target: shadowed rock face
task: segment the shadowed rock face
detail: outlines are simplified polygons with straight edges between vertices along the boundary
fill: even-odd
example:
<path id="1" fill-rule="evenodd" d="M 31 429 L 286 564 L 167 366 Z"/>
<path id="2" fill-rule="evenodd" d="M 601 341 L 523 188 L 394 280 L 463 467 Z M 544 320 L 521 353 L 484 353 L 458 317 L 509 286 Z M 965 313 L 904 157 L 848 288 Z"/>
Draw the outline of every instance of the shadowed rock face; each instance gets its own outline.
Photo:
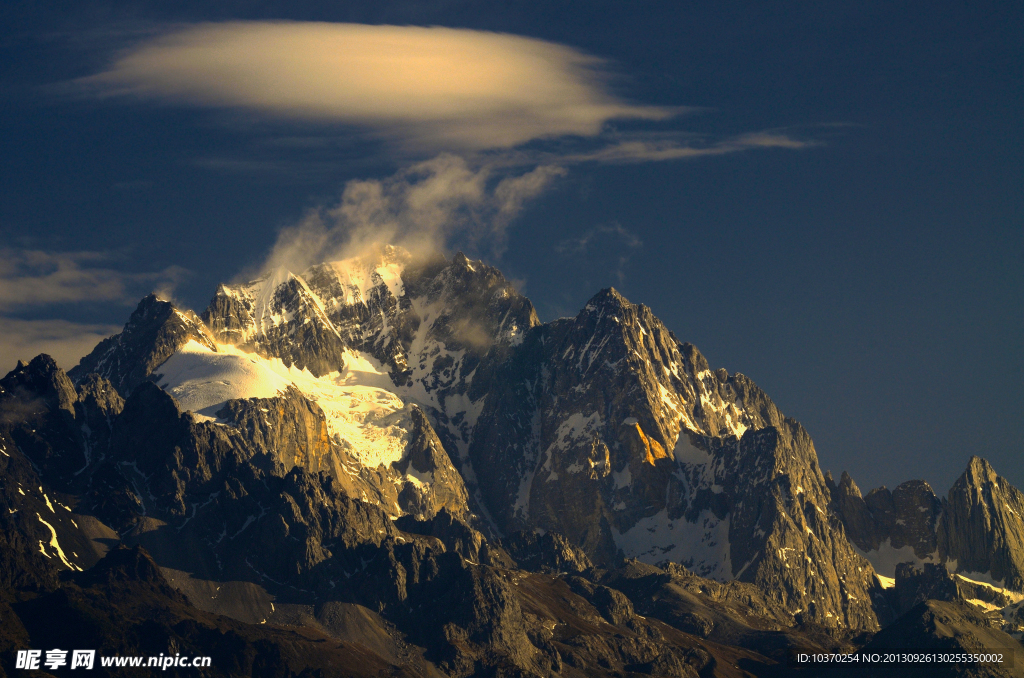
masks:
<path id="1" fill-rule="evenodd" d="M 124 408 L 124 400 L 110 382 L 97 374 L 91 373 L 83 378 L 78 385 L 78 402 L 76 406 L 76 418 L 80 423 L 84 435 L 85 451 L 90 463 L 99 455 L 103 454 L 109 444 L 109 438 L 114 420 Z"/>
<path id="2" fill-rule="evenodd" d="M 12 445 L 23 451 L 29 459 L 62 488 L 69 487 L 77 471 L 85 466 L 86 459 L 81 428 L 76 420 L 77 393 L 71 381 L 48 355 L 41 354 L 27 364 L 20 361 L 17 367 L 0 380 L 0 430 L 10 437 Z"/>
<path id="3" fill-rule="evenodd" d="M 900 549 L 906 546 L 911 546 L 916 556 L 923 559 L 933 556 L 937 550 L 936 528 L 942 505 L 927 482 L 916 480 L 904 482 L 891 492 L 886 487 L 876 488 L 863 498 L 851 476 L 843 472 L 839 485 L 832 490 L 834 500 L 850 539 L 863 551 L 878 550 L 887 539 L 891 548 Z"/>
<path id="4" fill-rule="evenodd" d="M 892 531 L 891 544 L 897 548 L 906 545 L 911 545 L 916 553 L 925 554 L 934 552 L 937 545 L 935 534 L 938 518 L 941 512 L 941 505 L 929 484 L 921 480 L 912 480 L 902 483 L 893 490 L 892 497 L 896 519 Z"/>
<path id="5" fill-rule="evenodd" d="M 834 484 L 830 472 L 826 476 L 826 481 L 831 493 L 835 507 L 842 519 L 849 539 L 864 551 L 877 549 L 880 543 L 879 534 L 881 530 L 877 527 L 875 518 L 863 498 L 860 490 L 850 475 L 845 470 L 842 474 L 838 487 Z"/>
<path id="6" fill-rule="evenodd" d="M 895 586 L 896 602 L 894 606 L 898 614 L 906 613 L 916 605 L 926 600 L 963 601 L 964 597 L 958 585 L 958 580 L 941 565 L 928 563 L 919 569 L 909 562 L 899 564 L 896 569 Z"/>
<path id="7" fill-rule="evenodd" d="M 521 567 L 534 571 L 544 571 L 582 573 L 594 567 L 590 560 L 582 550 L 560 534 L 553 532 L 545 532 L 542 536 L 533 531 L 522 530 L 501 540 L 501 544 Z"/>
<path id="8" fill-rule="evenodd" d="M 43 492 L 38 491 L 42 483 L 31 461 L 19 450 L 8 432 L 0 431 L 0 477 L 4 478 L 0 486 L 0 590 L 45 590 L 57 585 L 59 572 L 63 567 L 46 548 L 52 536 L 42 519 L 66 533 L 59 518 L 48 510 Z M 73 528 L 68 520 L 67 528 Z M 40 518 L 45 513 L 47 518 Z"/>
<path id="9" fill-rule="evenodd" d="M 326 472 L 339 475 L 338 461 L 333 456 L 333 450 L 325 417 L 321 409 L 307 399 L 293 387 L 289 387 L 281 396 L 269 398 L 253 398 L 228 401 L 222 409 L 217 412 L 217 416 L 240 430 L 249 441 L 272 453 L 287 470 L 297 465 L 313 473 Z"/>
<path id="10" fill-rule="evenodd" d="M 402 479 L 397 501 L 404 513 L 423 519 L 431 518 L 442 510 L 464 518 L 468 517 L 468 494 L 462 478 L 454 467 L 429 421 L 420 408 L 414 406 L 412 410 L 413 430 L 403 459 L 392 464 Z"/>

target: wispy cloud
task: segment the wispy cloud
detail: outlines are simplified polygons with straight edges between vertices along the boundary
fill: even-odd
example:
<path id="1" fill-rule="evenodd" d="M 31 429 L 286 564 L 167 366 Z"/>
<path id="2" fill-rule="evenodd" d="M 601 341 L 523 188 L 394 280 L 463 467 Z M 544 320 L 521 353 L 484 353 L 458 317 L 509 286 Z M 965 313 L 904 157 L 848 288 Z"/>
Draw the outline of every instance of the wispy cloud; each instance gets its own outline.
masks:
<path id="1" fill-rule="evenodd" d="M 263 266 L 301 269 L 315 262 L 344 257 L 385 241 L 416 250 L 445 250 L 456 246 L 479 255 L 501 256 L 510 225 L 528 202 L 538 197 L 572 166 L 591 163 L 620 164 L 682 160 L 769 148 L 803 149 L 815 143 L 794 138 L 781 129 L 708 140 L 664 128 L 688 108 L 641 105 L 628 102 L 612 92 L 610 63 L 571 47 L 522 36 L 454 28 L 267 21 L 177 25 L 147 36 L 113 60 L 105 70 L 75 83 L 91 96 L 118 97 L 244 111 L 260 119 L 329 123 L 323 127 L 287 124 L 278 130 L 286 133 L 247 158 L 201 158 L 194 163 L 209 170 L 280 176 L 296 170 L 286 155 L 302 152 L 304 161 L 353 163 L 351 154 L 338 153 L 339 138 L 358 144 L 368 135 L 393 142 L 385 154 L 408 163 L 390 177 L 348 181 L 338 202 L 312 210 L 294 226 L 283 230 Z M 618 226 L 595 235 L 618 238 L 625 257 L 618 266 L 620 280 L 629 254 L 639 246 Z"/>
<path id="2" fill-rule="evenodd" d="M 634 255 L 643 247 L 643 243 L 638 235 L 617 222 L 594 227 L 580 236 L 563 240 L 554 247 L 555 251 L 565 256 L 589 258 L 593 249 L 597 246 L 610 247 L 614 252 L 614 258 L 615 262 L 614 273 L 620 285 L 625 281 L 626 273 L 626 267 Z"/>
<path id="3" fill-rule="evenodd" d="M 622 245 L 630 249 L 638 248 L 643 246 L 643 242 L 636 234 L 617 223 L 613 223 L 592 228 L 581 236 L 574 238 L 564 239 L 555 246 L 555 251 L 561 253 L 584 253 L 597 237 L 604 235 L 613 235 L 618 237 Z"/>
<path id="4" fill-rule="evenodd" d="M 66 370 L 76 365 L 82 357 L 88 354 L 100 340 L 120 331 L 120 327 L 113 325 L 76 323 L 58 319 L 44 320 L 28 320 L 13 318 L 0 318 L 4 331 L 0 333 L 0 374 L 4 374 L 15 367 L 17 360 L 28 360 L 43 352 L 52 356 L 60 366 Z"/>
<path id="5" fill-rule="evenodd" d="M 608 121 L 616 119 L 663 120 L 683 110 L 630 104 L 610 93 L 607 62 L 566 46 L 523 36 L 439 27 L 385 26 L 307 22 L 232 22 L 178 27 L 159 37 L 148 38 L 119 57 L 104 71 L 77 81 L 86 91 L 103 96 L 122 95 L 211 107 L 242 108 L 282 118 L 351 124 L 418 147 L 462 151 L 516 146 L 533 139 L 570 135 L 591 136 L 599 134 Z"/>
<path id="6" fill-rule="evenodd" d="M 796 139 L 778 131 L 744 134 L 709 145 L 679 134 L 638 134 L 634 138 L 592 139 L 587 150 L 572 150 L 572 142 L 563 142 L 557 150 L 510 149 L 476 153 L 465 156 L 443 153 L 430 160 L 415 163 L 384 179 L 353 180 L 348 182 L 338 203 L 311 211 L 296 225 L 283 230 L 262 268 L 286 267 L 297 271 L 317 262 L 354 256 L 382 243 L 398 244 L 415 251 L 441 251 L 457 246 L 480 255 L 500 257 L 506 246 L 509 227 L 527 203 L 541 195 L 572 166 L 588 163 L 631 163 L 682 160 L 768 148 L 802 149 L 816 146 L 816 142 Z M 620 224 L 599 226 L 580 238 L 560 242 L 556 251 L 584 253 L 595 239 L 617 238 L 620 252 L 614 273 L 622 284 L 627 264 L 643 242 Z"/>
<path id="7" fill-rule="evenodd" d="M 158 291 L 170 296 L 178 282 L 189 274 L 186 269 L 176 266 L 149 273 L 130 273 L 109 267 L 115 257 L 108 253 L 83 251 L 77 252 L 51 252 L 36 250 L 5 248 L 0 250 L 0 312 L 31 307 L 85 301 L 95 302 L 114 301 L 129 303 L 137 300 L 140 292 Z"/>
<path id="8" fill-rule="evenodd" d="M 298 224 L 281 232 L 264 268 L 284 266 L 298 271 L 313 263 L 352 256 L 381 243 L 397 244 L 417 252 L 442 250 L 452 241 L 478 252 L 499 256 L 505 246 L 508 226 L 527 202 L 541 194 L 552 182 L 566 173 L 563 168 L 553 165 L 540 165 L 528 170 L 510 173 L 488 164 L 472 164 L 461 156 L 442 154 L 430 160 L 414 164 L 385 179 L 353 180 L 347 184 L 338 204 L 312 211 Z"/>
<path id="9" fill-rule="evenodd" d="M 566 165 L 589 163 L 622 164 L 671 161 L 724 155 L 759 149 L 780 148 L 794 150 L 806 149 L 820 145 L 818 141 L 800 140 L 784 133 L 771 131 L 741 134 L 711 143 L 696 139 L 679 138 L 680 134 L 639 134 L 617 138 L 607 134 L 597 140 L 596 148 L 584 150 L 563 149 L 556 154 L 549 152 L 536 154 L 534 159 L 549 161 L 556 157 L 558 162 Z"/>

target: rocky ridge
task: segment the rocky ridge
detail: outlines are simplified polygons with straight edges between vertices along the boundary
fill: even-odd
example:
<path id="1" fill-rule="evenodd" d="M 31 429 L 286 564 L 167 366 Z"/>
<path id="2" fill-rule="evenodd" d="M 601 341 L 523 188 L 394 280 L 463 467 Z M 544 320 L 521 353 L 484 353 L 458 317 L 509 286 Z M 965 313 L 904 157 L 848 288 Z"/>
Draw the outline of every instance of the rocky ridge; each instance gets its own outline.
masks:
<path id="1" fill-rule="evenodd" d="M 955 571 L 986 573 L 1006 587 L 1016 590 L 1024 590 L 1024 495 L 1003 478 L 998 476 L 989 463 L 974 455 L 965 471 L 952 487 L 944 501 L 938 527 L 939 554 L 941 559 L 955 562 Z"/>
<path id="2" fill-rule="evenodd" d="M 324 375 L 344 368 L 345 351 L 362 351 L 389 367 L 394 392 L 424 407 L 467 483 L 474 511 L 497 534 L 535 528 L 570 534 L 591 559 L 603 564 L 626 554 L 657 562 L 676 559 L 711 577 L 763 582 L 794 610 L 824 623 L 870 627 L 874 622 L 869 601 L 873 578 L 844 540 L 830 538 L 837 525 L 809 437 L 797 423 L 786 419 L 763 392 L 744 376 L 712 371 L 695 347 L 678 341 L 646 307 L 631 304 L 611 289 L 592 298 L 577 318 L 540 326 L 531 306 L 493 269 L 459 254 L 451 261 L 416 262 L 396 248 L 386 248 L 372 258 L 318 265 L 299 275 L 281 270 L 244 286 L 222 286 L 203 316 L 216 338 Z M 738 441 L 749 431 L 753 435 L 742 456 L 751 459 L 775 454 L 777 468 L 744 469 L 731 460 L 726 438 Z M 740 496 L 765 496 L 761 484 L 792 481 L 794 472 L 802 477 L 795 486 L 770 490 L 764 506 L 749 507 L 750 523 L 731 523 L 742 511 Z"/>
<path id="3" fill-rule="evenodd" d="M 61 646 L 95 635 L 94 646 L 105 652 L 152 654 L 165 651 L 213 655 L 220 664 L 214 675 L 248 670 L 253 675 L 308 675 L 319 666 L 324 675 L 358 675 L 364 666 L 398 675 L 477 675 L 494 672 L 515 675 L 618 675 L 622 672 L 672 676 L 725 675 L 715 666 L 771 666 L 774 660 L 753 651 L 698 640 L 670 626 L 637 616 L 623 594 L 605 587 L 576 593 L 559 575 L 524 572 L 502 548 L 444 509 L 426 521 L 408 515 L 396 521 L 374 503 L 351 498 L 327 473 L 313 474 L 298 466 L 287 469 L 273 454 L 255 445 L 232 426 L 197 420 L 154 384 L 144 381 L 112 416 L 108 445 L 65 506 L 4 428 L 1 433 L 5 479 L 3 499 L 5 549 L 0 573 L 14 574 L 3 598 L 6 631 L 0 638 L 4 648 L 40 643 Z M 68 383 L 59 368 L 42 357 L 35 362 L 41 387 Z M 85 618 L 57 628 L 41 620 L 68 610 L 88 611 Z M 13 395 L 5 389 L 1 403 L 40 401 L 39 394 L 24 389 Z M 573 548 L 556 540 L 538 552 L 573 554 Z M 35 556 L 29 540 L 48 537 L 50 545 Z M 315 644 L 326 637 L 342 641 L 336 652 Z M 44 441 L 62 434 L 58 428 L 36 429 Z M 36 415 L 52 415 L 61 402 L 55 398 Z M 17 517 L 46 510 L 50 521 Z M 227 614 L 253 627 L 210 615 Z M 108 548 L 118 543 L 131 545 L 133 550 Z M 586 567 L 585 555 L 569 556 Z M 84 573 L 68 580 L 65 571 Z"/>
<path id="4" fill-rule="evenodd" d="M 271 453 L 285 468 L 299 466 L 314 473 L 325 471 L 354 496 L 370 498 L 395 516 L 411 512 L 420 517 L 430 517 L 442 507 L 464 516 L 469 516 L 466 487 L 426 418 L 415 404 L 405 407 L 395 429 L 404 437 L 393 442 L 401 454 L 393 463 L 368 468 L 352 455 L 351 445 L 331 434 L 328 417 L 314 398 L 289 384 L 270 397 L 228 399 L 216 412 L 217 422 L 237 430 L 248 446 Z M 77 441 L 84 435 L 101 438 L 85 449 L 100 449 L 109 433 L 109 417 L 123 405 L 121 395 L 129 386 L 133 390 L 145 384 L 163 382 L 169 358 L 178 356 L 185 347 L 199 345 L 215 356 L 224 349 L 194 313 L 181 311 L 152 295 L 142 300 L 120 334 L 105 340 L 71 372 L 88 400 L 104 399 L 104 405 L 115 409 L 103 412 L 104 422 L 69 424 L 69 436 Z M 198 372 L 203 376 L 187 384 L 186 392 L 218 385 L 221 375 Z M 61 387 L 68 403 L 77 399 L 71 380 Z M 101 383 L 110 386 L 103 395 L 90 383 Z M 122 385 L 119 390 L 107 377 Z M 154 433 L 157 439 L 166 432 Z"/>
<path id="5" fill-rule="evenodd" d="M 871 628 L 876 623 L 870 600 L 874 582 L 871 569 L 841 536 L 842 527 L 834 513 L 810 438 L 799 424 L 783 416 L 767 396 L 743 375 L 711 370 L 698 349 L 675 338 L 646 307 L 631 304 L 612 289 L 596 295 L 578 316 L 533 329 L 487 377 L 490 385 L 469 451 L 491 513 L 501 529 L 544 528 L 571 535 L 599 565 L 630 555 L 649 562 L 676 561 L 711 579 L 757 582 L 791 611 L 823 624 Z"/>
<path id="6" fill-rule="evenodd" d="M 944 498 L 939 499 L 927 483 L 919 480 L 904 482 L 891 492 L 884 487 L 873 490 L 864 498 L 851 477 L 844 472 L 838 485 L 830 484 L 835 506 L 851 540 L 880 572 L 892 577 L 894 567 L 900 562 L 943 564 L 950 571 L 990 580 L 999 586 L 1020 591 L 1024 585 L 1024 495 L 996 473 L 989 463 L 975 455 Z"/>
<path id="7" fill-rule="evenodd" d="M 67 373 L 76 384 L 91 374 L 97 374 L 110 382 L 122 397 L 126 397 L 137 385 L 148 379 L 155 369 L 189 341 L 195 341 L 215 351 L 214 341 L 202 320 L 194 312 L 178 310 L 171 303 L 151 294 L 143 299 L 132 314 L 121 333 L 100 342 L 90 354 Z"/>
<path id="8" fill-rule="evenodd" d="M 529 303 L 496 270 L 458 255 L 454 260 L 416 261 L 388 248 L 377 259 L 314 267 L 300 276 L 285 272 L 240 287 L 221 287 L 204 317 L 212 329 L 154 297 L 145 298 L 123 331 L 100 345 L 69 378 L 45 356 L 19 366 L 0 382 L 0 443 L 5 477 L 2 536 L 11 550 L 0 557 L 0 575 L 12 585 L 2 604 L 22 605 L 22 591 L 51 595 L 64 587 L 68 571 L 89 573 L 117 542 L 143 548 L 131 561 L 143 569 L 151 556 L 165 581 L 146 580 L 187 596 L 189 604 L 248 623 L 312 630 L 341 640 L 359 638 L 377 666 L 429 675 L 730 675 L 740 665 L 758 676 L 780 671 L 791 648 L 850 649 L 879 626 L 915 615 L 917 602 L 937 599 L 971 603 L 986 622 L 969 615 L 957 621 L 1019 632 L 1021 602 L 1012 593 L 935 568 L 900 567 L 890 589 L 857 550 L 869 555 L 882 549 L 936 554 L 962 572 L 998 574 L 1011 583 L 1019 552 L 1014 517 L 1021 494 L 975 458 L 945 501 L 920 481 L 862 495 L 848 475 L 837 486 L 819 470 L 812 440 L 744 375 L 711 370 L 696 348 L 677 340 L 648 309 L 605 289 L 577 317 L 540 325 Z M 196 400 L 195 395 L 224 382 L 209 369 L 244 366 L 264 381 Z M 41 638 L 42 631 L 14 608 L 21 634 Z M 313 666 L 290 660 L 272 670 L 294 675 Z M 109 561 L 109 582 L 131 579 L 132 573 Z M 382 443 L 389 452 L 367 455 L 358 445 Z M 182 403 L 218 403 L 190 411 Z"/>

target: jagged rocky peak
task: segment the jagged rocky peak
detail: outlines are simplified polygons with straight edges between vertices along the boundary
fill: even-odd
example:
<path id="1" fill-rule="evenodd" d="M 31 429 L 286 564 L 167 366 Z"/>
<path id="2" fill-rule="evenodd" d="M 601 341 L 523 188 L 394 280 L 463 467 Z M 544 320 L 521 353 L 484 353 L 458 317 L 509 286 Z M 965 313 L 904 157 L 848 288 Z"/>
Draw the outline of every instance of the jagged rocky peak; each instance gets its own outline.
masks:
<path id="1" fill-rule="evenodd" d="M 916 567 L 938 565 L 972 579 L 994 583 L 997 587 L 1021 591 L 1024 584 L 1024 495 L 998 474 L 986 460 L 974 455 L 945 498 L 940 500 L 926 481 L 918 480 L 906 481 L 891 491 L 883 486 L 875 489 L 862 498 L 854 482 L 845 471 L 839 485 L 832 490 L 834 504 L 850 539 L 881 574 L 892 578 L 899 565 L 908 563 Z"/>
<path id="2" fill-rule="evenodd" d="M 844 470 L 839 485 L 832 493 L 836 508 L 844 523 L 850 540 L 863 552 L 901 553 L 909 547 L 910 551 L 890 558 L 914 557 L 922 562 L 935 559 L 937 546 L 936 527 L 942 504 L 928 483 L 921 480 L 906 481 L 890 491 L 884 486 L 871 490 L 865 498 L 851 477 Z M 886 575 L 892 576 L 889 564 L 883 567 L 879 559 L 875 559 Z"/>
<path id="3" fill-rule="evenodd" d="M 731 434 L 741 436 L 746 429 L 780 424 L 784 418 L 775 405 L 753 382 L 740 373 L 731 374 L 725 369 L 711 370 L 707 360 L 693 344 L 679 341 L 645 305 L 631 303 L 612 287 L 595 294 L 576 320 L 572 340 L 578 340 L 590 332 L 599 336 L 611 333 L 613 337 L 614 358 L 625 361 L 624 366 L 644 372 L 648 386 L 644 394 L 651 403 L 665 402 L 672 411 L 671 404 L 682 405 L 681 417 L 671 417 L 658 425 L 665 444 L 670 445 L 678 436 L 678 423 L 683 423 L 688 430 L 714 436 Z M 596 355 L 585 353 L 595 343 L 583 341 L 578 359 L 581 367 L 585 358 L 590 368 Z M 673 403 L 673 395 L 681 396 L 681 402 Z M 656 383 L 668 391 L 652 387 Z"/>
<path id="4" fill-rule="evenodd" d="M 589 523 L 594 513 L 608 510 L 613 524 L 634 521 L 633 508 L 643 512 L 650 504 L 639 488 L 647 488 L 655 505 L 664 505 L 665 484 L 675 468 L 673 452 L 678 441 L 690 445 L 681 432 L 742 435 L 745 430 L 783 420 L 774 405 L 745 376 L 710 372 L 706 361 L 693 345 L 680 343 L 645 306 L 631 304 L 612 288 L 593 296 L 576 318 L 557 321 L 541 328 L 489 377 L 490 390 L 469 452 L 487 495 L 494 497 L 492 510 L 501 525 L 513 529 L 576 514 Z M 596 481 L 608 490 L 602 507 L 574 503 L 572 496 L 558 493 L 578 481 Z M 611 533 L 605 529 L 603 537 L 591 532 L 593 540 L 607 544 Z M 567 524 L 558 530 L 571 535 L 581 531 Z M 584 482 L 581 492 L 592 495 Z"/>
<path id="5" fill-rule="evenodd" d="M 695 346 L 680 342 L 646 306 L 632 304 L 611 288 L 592 297 L 577 316 L 536 328 L 489 377 L 490 389 L 468 451 L 490 513 L 504 532 L 540 528 L 567 534 L 599 566 L 613 564 L 624 555 L 653 563 L 671 561 L 683 564 L 702 576 L 723 580 L 740 579 L 761 585 L 787 607 L 818 623 L 871 628 L 877 625 L 869 598 L 874 573 L 845 540 L 839 520 L 830 509 L 830 499 L 810 438 L 798 423 L 783 416 L 769 398 L 744 375 L 712 370 Z"/>
<path id="6" fill-rule="evenodd" d="M 20 360 L 15 368 L 0 380 L 0 437 L 9 439 L 30 459 L 34 466 L 50 478 L 51 482 L 63 489 L 67 489 L 73 481 L 76 472 L 84 466 L 87 460 L 83 450 L 82 432 L 76 419 L 78 396 L 69 378 L 50 356 L 41 354 L 27 363 Z"/>
<path id="7" fill-rule="evenodd" d="M 955 561 L 957 571 L 965 573 L 986 573 L 1002 586 L 1019 591 L 1024 590 L 1024 505 L 1024 494 L 995 472 L 990 463 L 978 456 L 972 456 L 965 471 L 955 483 L 942 503 L 942 514 L 938 528 L 938 543 L 940 555 L 943 560 Z"/>
<path id="8" fill-rule="evenodd" d="M 317 264 L 298 274 L 280 267 L 244 285 L 221 285 L 203 316 L 219 342 L 233 344 L 321 376 L 344 368 L 346 349 L 368 353 L 387 367 L 397 381 L 406 381 L 415 368 L 424 346 L 416 338 L 440 340 L 448 350 L 482 354 L 495 342 L 512 341 L 538 322 L 532 307 L 495 269 L 457 253 L 450 263 L 439 255 L 415 256 L 403 249 L 386 244 L 355 257 Z"/>
<path id="9" fill-rule="evenodd" d="M 318 377 L 339 370 L 344 366 L 344 343 L 337 330 L 328 319 L 323 304 L 302 278 L 283 268 L 278 268 L 245 285 L 233 286 L 222 285 L 203 314 L 203 320 L 211 329 L 218 342 L 235 345 L 267 357 L 280 358 L 287 365 L 309 370 Z"/>
<path id="10" fill-rule="evenodd" d="M 0 395 L 21 399 L 27 404 L 37 401 L 39 405 L 53 412 L 62 411 L 73 418 L 78 397 L 74 385 L 67 375 L 48 354 L 40 354 L 28 363 L 19 360 L 15 368 L 0 381 Z"/>
<path id="11" fill-rule="evenodd" d="M 159 299 L 154 293 L 142 299 L 121 332 L 100 342 L 93 351 L 68 372 L 69 377 L 77 384 L 89 374 L 95 373 L 110 381 L 124 398 L 138 385 L 149 378 L 153 371 L 184 345 L 194 341 L 212 351 L 217 351 L 213 338 L 201 319 L 193 311 L 177 309 L 171 302 Z"/>
<path id="12" fill-rule="evenodd" d="M 955 489 L 972 493 L 978 493 L 998 485 L 1001 479 L 988 461 L 978 455 L 972 455 L 965 470 L 954 484 Z"/>

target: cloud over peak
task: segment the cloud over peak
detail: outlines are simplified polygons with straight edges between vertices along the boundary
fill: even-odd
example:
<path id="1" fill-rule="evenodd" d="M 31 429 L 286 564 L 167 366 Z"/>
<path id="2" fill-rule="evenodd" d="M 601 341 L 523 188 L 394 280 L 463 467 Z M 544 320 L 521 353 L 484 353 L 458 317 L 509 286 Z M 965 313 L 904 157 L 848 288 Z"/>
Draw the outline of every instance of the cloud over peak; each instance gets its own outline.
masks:
<path id="1" fill-rule="evenodd" d="M 564 168 L 552 165 L 541 165 L 514 175 L 489 165 L 471 165 L 465 158 L 443 153 L 434 158 L 410 166 L 385 179 L 353 180 L 347 183 L 338 203 L 310 211 L 298 224 L 282 230 L 262 270 L 271 270 L 279 267 L 300 270 L 322 261 L 342 259 L 373 250 L 383 243 L 395 244 L 418 253 L 433 252 L 455 245 L 474 252 L 499 256 L 505 247 L 508 227 L 528 202 L 539 195 L 566 172 Z"/>
<path id="2" fill-rule="evenodd" d="M 516 35 L 440 27 L 386 26 L 309 22 L 232 22 L 200 24 L 178 29 L 143 42 L 122 55 L 106 70 L 78 82 L 101 95 L 126 95 L 202 106 L 241 108 L 283 118 L 356 125 L 406 143 L 425 147 L 467 150 L 511 147 L 534 139 L 566 135 L 594 136 L 612 119 L 665 119 L 677 110 L 628 104 L 608 92 L 606 62 L 569 47 Z"/>

